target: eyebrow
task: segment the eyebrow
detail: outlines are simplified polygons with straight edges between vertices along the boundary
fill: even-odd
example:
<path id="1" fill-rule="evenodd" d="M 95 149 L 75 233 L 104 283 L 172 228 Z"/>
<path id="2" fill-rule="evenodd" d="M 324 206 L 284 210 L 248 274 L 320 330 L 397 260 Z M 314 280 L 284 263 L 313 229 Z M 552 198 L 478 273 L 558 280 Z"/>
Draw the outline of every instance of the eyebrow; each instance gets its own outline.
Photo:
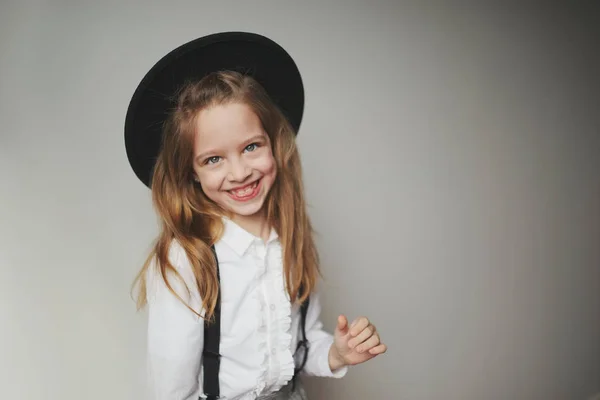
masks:
<path id="1" fill-rule="evenodd" d="M 266 135 L 264 134 L 260 134 L 252 137 L 244 141 L 244 147 L 253 142 L 261 140 L 265 140 L 264 139 Z M 216 152 L 216 150 L 212 150 L 201 153 L 197 157 L 196 155 L 195 161 L 199 161 L 207 157 Z"/>

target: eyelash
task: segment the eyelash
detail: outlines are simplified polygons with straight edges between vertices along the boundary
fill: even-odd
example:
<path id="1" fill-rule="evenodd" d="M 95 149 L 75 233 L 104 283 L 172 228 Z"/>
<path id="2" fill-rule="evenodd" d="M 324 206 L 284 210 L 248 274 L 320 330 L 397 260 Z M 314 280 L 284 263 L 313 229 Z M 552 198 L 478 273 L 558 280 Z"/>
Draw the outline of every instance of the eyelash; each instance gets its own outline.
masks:
<path id="1" fill-rule="evenodd" d="M 259 146 L 259 144 L 257 143 L 253 143 L 249 144 L 249 145 L 245 147 L 245 149 L 246 151 L 249 147 L 254 146 L 253 150 L 249 150 L 252 151 L 256 150 Z"/>
<path id="2" fill-rule="evenodd" d="M 257 143 L 252 143 L 247 146 L 246 146 L 244 150 L 247 150 L 251 152 L 256 150 L 256 149 L 260 147 L 261 146 Z M 211 163 L 211 160 L 218 159 L 222 158 L 219 156 L 212 156 L 214 157 L 210 157 L 206 160 L 205 164 L 210 165 L 210 164 L 214 164 L 219 161 L 217 160 Z M 252 147 L 253 146 L 252 150 L 250 150 L 248 149 Z"/>
<path id="3" fill-rule="evenodd" d="M 211 160 L 216 159 L 220 159 L 220 157 L 218 156 L 212 156 L 214 157 L 210 157 L 206 160 L 205 164 L 213 164 L 217 162 L 218 160 L 213 163 L 211 163 Z"/>

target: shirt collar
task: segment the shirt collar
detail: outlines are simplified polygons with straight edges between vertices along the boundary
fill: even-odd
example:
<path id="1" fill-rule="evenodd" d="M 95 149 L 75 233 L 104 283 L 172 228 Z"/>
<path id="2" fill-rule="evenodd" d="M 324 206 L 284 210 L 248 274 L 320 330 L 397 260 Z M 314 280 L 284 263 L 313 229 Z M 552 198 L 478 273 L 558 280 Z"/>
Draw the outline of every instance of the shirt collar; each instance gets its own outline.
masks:
<path id="1" fill-rule="evenodd" d="M 243 256 L 254 242 L 262 242 L 261 238 L 257 237 L 244 229 L 227 217 L 223 217 L 224 231 L 221 239 L 240 256 Z M 278 235 L 274 229 L 271 229 L 270 235 L 267 244 L 271 243 L 273 241 L 278 239 Z"/>

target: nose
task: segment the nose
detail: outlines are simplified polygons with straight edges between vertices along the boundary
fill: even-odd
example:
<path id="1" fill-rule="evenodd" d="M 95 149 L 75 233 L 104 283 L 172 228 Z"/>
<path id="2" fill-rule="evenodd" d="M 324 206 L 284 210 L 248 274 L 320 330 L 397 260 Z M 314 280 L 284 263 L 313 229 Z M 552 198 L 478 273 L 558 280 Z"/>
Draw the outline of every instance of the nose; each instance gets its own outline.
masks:
<path id="1" fill-rule="evenodd" d="M 243 160 L 239 159 L 235 159 L 230 162 L 230 167 L 228 173 L 228 179 L 231 181 L 240 182 L 244 182 L 251 174 L 251 169 L 245 164 Z"/>

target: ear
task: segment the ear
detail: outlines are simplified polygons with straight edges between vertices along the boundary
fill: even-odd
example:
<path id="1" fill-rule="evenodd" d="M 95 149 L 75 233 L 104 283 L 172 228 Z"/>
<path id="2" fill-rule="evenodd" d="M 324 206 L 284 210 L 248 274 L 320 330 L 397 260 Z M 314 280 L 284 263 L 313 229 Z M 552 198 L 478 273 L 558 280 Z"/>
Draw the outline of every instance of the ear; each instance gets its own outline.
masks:
<path id="1" fill-rule="evenodd" d="M 200 180 L 198 176 L 194 171 L 192 174 L 192 179 L 194 183 L 200 185 Z"/>

